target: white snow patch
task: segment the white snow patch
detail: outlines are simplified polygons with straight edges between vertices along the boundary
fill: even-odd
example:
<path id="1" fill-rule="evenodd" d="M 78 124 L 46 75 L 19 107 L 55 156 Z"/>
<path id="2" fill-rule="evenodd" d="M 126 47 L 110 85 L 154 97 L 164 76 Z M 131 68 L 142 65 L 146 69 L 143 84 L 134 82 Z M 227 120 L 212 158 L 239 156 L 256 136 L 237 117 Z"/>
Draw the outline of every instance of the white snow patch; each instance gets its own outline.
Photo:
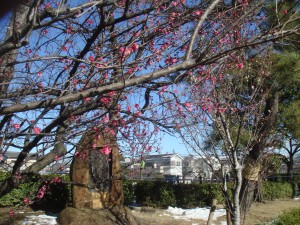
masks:
<path id="1" fill-rule="evenodd" d="M 169 206 L 167 210 L 164 210 L 168 213 L 172 214 L 174 219 L 198 219 L 207 220 L 209 215 L 210 209 L 211 208 L 203 208 L 187 209 L 183 209 Z M 214 213 L 214 218 L 212 219 L 216 219 L 221 216 L 225 216 L 226 214 L 226 210 L 224 209 L 216 209 Z"/>
<path id="2" fill-rule="evenodd" d="M 31 216 L 26 216 L 22 224 L 23 225 L 57 225 L 56 218 L 58 218 L 54 216 L 42 215 L 33 215 Z"/>

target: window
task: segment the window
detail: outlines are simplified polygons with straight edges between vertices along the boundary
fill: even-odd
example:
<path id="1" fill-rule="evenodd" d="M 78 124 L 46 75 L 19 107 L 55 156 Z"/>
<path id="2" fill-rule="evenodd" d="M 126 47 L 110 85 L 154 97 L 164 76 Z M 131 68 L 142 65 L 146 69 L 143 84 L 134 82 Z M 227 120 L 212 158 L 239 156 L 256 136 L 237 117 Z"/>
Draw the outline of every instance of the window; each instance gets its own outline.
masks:
<path id="1" fill-rule="evenodd" d="M 177 161 L 177 166 L 181 166 L 181 162 L 179 161 Z"/>

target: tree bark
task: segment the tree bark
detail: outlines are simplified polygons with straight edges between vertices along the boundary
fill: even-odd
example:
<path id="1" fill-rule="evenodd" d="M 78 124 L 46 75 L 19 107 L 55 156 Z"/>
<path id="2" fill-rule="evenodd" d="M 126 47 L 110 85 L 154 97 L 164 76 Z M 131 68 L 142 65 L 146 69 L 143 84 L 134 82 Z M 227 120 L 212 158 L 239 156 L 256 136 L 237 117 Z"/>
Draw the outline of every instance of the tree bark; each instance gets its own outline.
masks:
<path id="1" fill-rule="evenodd" d="M 273 96 L 269 97 L 266 101 L 264 111 L 264 115 L 258 125 L 258 134 L 256 140 L 254 140 L 252 149 L 250 150 L 248 155 L 244 163 L 243 176 L 243 182 L 239 198 L 241 206 L 241 215 L 244 220 L 246 215 L 249 210 L 251 206 L 254 201 L 254 194 L 257 187 L 257 183 L 259 179 L 260 165 L 260 159 L 264 150 L 266 146 L 266 142 L 271 132 L 275 125 L 276 118 L 278 111 L 279 97 L 279 93 L 275 92 Z"/>

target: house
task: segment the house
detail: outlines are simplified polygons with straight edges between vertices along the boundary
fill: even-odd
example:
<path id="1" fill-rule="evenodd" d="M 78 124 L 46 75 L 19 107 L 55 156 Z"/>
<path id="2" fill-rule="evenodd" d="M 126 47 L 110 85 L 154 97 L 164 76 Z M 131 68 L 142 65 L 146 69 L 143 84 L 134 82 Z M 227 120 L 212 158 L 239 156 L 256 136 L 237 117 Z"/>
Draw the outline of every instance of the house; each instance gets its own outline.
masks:
<path id="1" fill-rule="evenodd" d="M 183 171 L 183 179 L 185 183 L 188 183 L 201 180 L 209 180 L 213 179 L 213 176 L 215 172 L 221 169 L 221 163 L 214 157 L 204 157 L 191 155 L 187 155 L 189 156 L 184 157 L 183 162 L 182 173 Z"/>
<path id="2" fill-rule="evenodd" d="M 39 174 L 45 174 L 58 173 L 65 174 L 69 173 L 70 169 L 70 162 L 66 162 L 62 161 L 52 163 L 52 164 L 47 166 L 39 172 L 41 173 Z M 2 160 L 0 160 L 0 170 L 5 171 L 11 171 L 17 159 L 20 152 L 6 151 L 2 156 Z M 25 159 L 24 163 L 21 167 L 21 171 L 25 169 L 30 166 L 37 161 L 37 158 L 33 155 L 35 154 L 29 154 L 29 157 Z"/>
<path id="3" fill-rule="evenodd" d="M 175 154 L 166 154 L 154 155 L 150 155 L 144 158 L 145 166 L 142 172 L 144 177 L 157 178 L 164 178 L 168 180 L 175 180 L 182 179 L 182 163 L 183 157 L 178 154 L 173 153 Z"/>
<path id="4" fill-rule="evenodd" d="M 7 171 L 11 171 L 20 153 L 21 152 L 6 151 L 2 156 L 3 159 L 2 160 L 0 163 L 0 170 Z M 36 158 L 32 156 L 34 155 L 30 153 L 28 159 L 27 157 L 24 164 L 22 165 L 21 170 L 23 170 L 31 165 L 35 162 L 36 162 Z"/>

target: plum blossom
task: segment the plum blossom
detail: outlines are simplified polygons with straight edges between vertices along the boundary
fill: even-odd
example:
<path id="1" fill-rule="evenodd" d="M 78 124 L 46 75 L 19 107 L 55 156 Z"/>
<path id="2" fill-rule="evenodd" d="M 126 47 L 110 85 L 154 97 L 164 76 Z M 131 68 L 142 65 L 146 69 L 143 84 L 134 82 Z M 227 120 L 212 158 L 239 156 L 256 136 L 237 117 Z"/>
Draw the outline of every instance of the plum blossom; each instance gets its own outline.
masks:
<path id="1" fill-rule="evenodd" d="M 91 55 L 87 58 L 92 62 L 96 61 L 95 60 L 94 56 Z"/>
<path id="2" fill-rule="evenodd" d="M 29 198 L 24 198 L 23 203 L 24 201 L 25 205 L 29 205 L 31 202 Z"/>
<path id="3" fill-rule="evenodd" d="M 111 103 L 112 99 L 111 97 L 101 97 L 100 102 L 104 105 L 109 105 Z"/>
<path id="4" fill-rule="evenodd" d="M 34 134 L 40 134 L 41 130 L 39 127 L 34 127 L 33 132 L 34 130 Z"/>
<path id="5" fill-rule="evenodd" d="M 46 190 L 46 185 L 43 185 L 39 190 L 37 194 L 37 198 L 42 199 L 44 197 Z"/>
<path id="6" fill-rule="evenodd" d="M 15 123 L 14 125 L 13 123 L 13 128 L 18 129 L 20 129 L 20 124 L 19 123 Z"/>
<path id="7" fill-rule="evenodd" d="M 9 212 L 9 216 L 12 217 L 16 216 L 15 215 L 15 213 L 13 209 L 12 208 Z"/>
<path id="8" fill-rule="evenodd" d="M 51 182 L 54 183 L 61 183 L 63 181 L 58 177 L 54 177 L 56 178 L 53 178 Z"/>
<path id="9" fill-rule="evenodd" d="M 104 146 L 100 151 L 101 153 L 105 155 L 109 155 L 111 152 L 111 148 L 108 146 Z"/>
<path id="10" fill-rule="evenodd" d="M 242 63 L 237 63 L 236 66 L 238 69 L 243 69 L 244 68 L 244 64 Z"/>

